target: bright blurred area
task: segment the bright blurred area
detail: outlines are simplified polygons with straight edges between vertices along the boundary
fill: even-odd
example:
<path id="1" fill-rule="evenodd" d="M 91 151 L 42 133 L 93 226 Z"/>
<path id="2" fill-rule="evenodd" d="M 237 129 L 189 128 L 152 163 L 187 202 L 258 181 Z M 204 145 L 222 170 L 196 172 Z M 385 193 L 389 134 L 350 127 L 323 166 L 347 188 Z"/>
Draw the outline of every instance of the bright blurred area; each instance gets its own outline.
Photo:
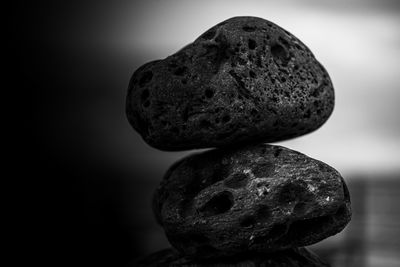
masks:
<path id="1" fill-rule="evenodd" d="M 106 149 L 95 152 L 95 156 L 109 157 L 113 152 L 120 156 L 107 159 L 129 169 L 133 160 L 145 164 L 153 165 L 154 161 L 160 161 L 164 168 L 186 153 L 172 153 L 158 152 L 144 144 L 136 133 L 128 129 L 123 112 L 123 101 L 130 76 L 137 67 L 151 60 L 167 57 L 192 41 L 202 33 L 217 23 L 234 16 L 258 16 L 272 21 L 291 32 L 306 44 L 328 71 L 333 81 L 336 97 L 335 111 L 325 125 L 312 134 L 281 143 L 285 146 L 302 152 L 334 166 L 345 175 L 362 172 L 368 174 L 400 171 L 400 104 L 400 92 L 398 82 L 400 75 L 400 2 L 393 0 L 354 0 L 320 1 L 316 0 L 250 1 L 181 1 L 177 0 L 165 1 L 138 1 L 95 2 L 81 9 L 77 8 L 70 15 L 74 17 L 66 32 L 54 29 L 57 39 L 81 54 L 73 55 L 81 58 L 76 68 L 87 68 L 79 81 L 92 83 L 101 77 L 111 84 L 107 91 L 97 91 L 85 109 L 85 114 L 102 110 L 106 113 L 102 119 L 88 121 L 87 129 L 100 136 Z M 107 119 L 113 124 L 112 131 L 108 126 Z M 132 153 L 134 148 L 146 153 Z"/>
<path id="2" fill-rule="evenodd" d="M 397 103 L 400 99 L 400 92 L 398 82 L 400 71 L 400 3 L 386 0 L 382 1 L 355 0 L 323 1 L 314 0 L 302 1 L 262 1 L 149 1 L 134 5 L 123 5 L 115 12 L 114 23 L 106 29 L 108 38 L 110 52 L 118 52 L 132 57 L 131 70 L 149 60 L 163 58 L 174 53 L 212 26 L 230 17 L 247 15 L 261 17 L 272 21 L 293 33 L 311 49 L 317 58 L 327 69 L 334 83 L 336 96 L 336 105 L 333 115 L 323 127 L 316 132 L 281 144 L 287 146 L 329 163 L 345 173 L 362 171 L 368 173 L 400 170 L 400 107 Z"/>
<path id="3" fill-rule="evenodd" d="M 74 4 L 61 3 L 42 10 L 44 34 L 32 34 L 34 41 L 44 49 L 37 56 L 47 71 L 46 75 L 52 75 L 58 83 L 49 85 L 38 103 L 52 102 L 46 106 L 42 105 L 38 118 L 42 120 L 40 136 L 47 144 L 48 154 L 73 176 L 64 179 L 81 199 L 73 203 L 82 211 L 72 222 L 80 225 L 77 235 L 85 240 L 80 245 L 91 261 L 119 266 L 135 257 L 149 254 L 168 245 L 162 228 L 155 223 L 150 204 L 152 194 L 166 170 L 172 163 L 193 151 L 177 152 L 163 152 L 149 147 L 129 125 L 124 113 L 127 84 L 134 70 L 146 62 L 171 55 L 217 23 L 234 16 L 258 16 L 274 22 L 292 33 L 305 43 L 328 71 L 334 84 L 336 99 L 335 109 L 328 122 L 315 132 L 280 144 L 325 162 L 337 169 L 349 184 L 354 214 L 352 221 L 344 232 L 313 246 L 314 250 L 334 266 L 389 267 L 400 266 L 400 208 L 397 204 L 400 200 L 400 71 L 400 0 L 342 0 L 332 1 L 304 0 L 261 1 L 207 0 L 197 1 L 179 0 L 163 1 L 149 0 L 145 1 L 85 1 Z M 79 171 L 71 171 L 72 166 L 78 166 Z"/>

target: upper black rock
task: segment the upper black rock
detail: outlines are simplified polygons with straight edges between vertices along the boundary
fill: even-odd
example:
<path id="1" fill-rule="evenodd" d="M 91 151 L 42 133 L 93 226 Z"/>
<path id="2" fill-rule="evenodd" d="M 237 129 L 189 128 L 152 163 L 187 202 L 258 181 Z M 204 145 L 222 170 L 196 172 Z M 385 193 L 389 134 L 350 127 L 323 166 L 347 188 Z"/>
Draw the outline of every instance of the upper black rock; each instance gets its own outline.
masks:
<path id="1" fill-rule="evenodd" d="M 189 156 L 174 164 L 167 172 L 154 197 L 153 207 L 157 219 L 162 225 L 171 244 L 186 256 L 199 259 L 224 257 L 250 252 L 271 252 L 301 246 L 311 245 L 339 232 L 347 225 L 351 217 L 350 200 L 349 193 L 343 179 L 336 170 L 324 163 L 283 147 L 261 144 L 232 149 L 217 149 Z"/>
<path id="2" fill-rule="evenodd" d="M 133 73 L 129 86 L 126 105 L 127 117 L 132 125 L 141 135 L 147 143 L 156 148 L 164 150 L 183 150 L 187 149 L 228 146 L 233 143 L 260 142 L 271 142 L 288 139 L 308 133 L 320 127 L 330 115 L 334 106 L 334 92 L 331 81 L 325 69 L 315 58 L 309 49 L 295 36 L 273 23 L 263 19 L 254 17 L 234 17 L 212 27 L 193 42 L 174 54 L 162 60 L 153 61 L 143 65 Z"/>

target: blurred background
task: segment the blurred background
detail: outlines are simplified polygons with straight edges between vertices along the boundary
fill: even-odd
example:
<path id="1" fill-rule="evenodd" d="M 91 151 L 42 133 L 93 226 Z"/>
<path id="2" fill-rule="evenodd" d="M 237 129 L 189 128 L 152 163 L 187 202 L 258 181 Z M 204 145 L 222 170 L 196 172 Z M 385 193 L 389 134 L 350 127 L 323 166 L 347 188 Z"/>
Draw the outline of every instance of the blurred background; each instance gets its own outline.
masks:
<path id="1" fill-rule="evenodd" d="M 12 22 L 19 50 L 16 56 L 19 78 L 26 89 L 31 109 L 25 126 L 33 131 L 35 152 L 31 160 L 43 177 L 50 178 L 46 185 L 51 195 L 62 202 L 55 204 L 52 198 L 46 202 L 58 206 L 49 210 L 55 249 L 64 254 L 58 262 L 75 262 L 87 265 L 122 266 L 133 259 L 169 246 L 161 227 L 157 226 L 151 211 L 150 201 L 153 192 L 165 172 L 172 163 L 193 151 L 177 152 L 162 152 L 148 146 L 130 126 L 124 114 L 126 91 L 130 77 L 136 68 L 151 60 L 163 58 L 174 53 L 214 25 L 233 16 L 258 16 L 274 22 L 292 33 L 305 43 L 328 71 L 335 87 L 336 103 L 334 112 L 325 125 L 314 133 L 279 144 L 301 152 L 334 166 L 347 181 L 351 193 L 354 216 L 346 230 L 313 246 L 312 249 L 334 266 L 400 266 L 400 103 L 400 2 L 395 0 L 351 0 L 323 1 L 319 0 L 249 1 L 197 1 L 179 0 L 163 1 L 150 0 L 144 1 L 52 1 L 37 3 L 20 3 Z"/>

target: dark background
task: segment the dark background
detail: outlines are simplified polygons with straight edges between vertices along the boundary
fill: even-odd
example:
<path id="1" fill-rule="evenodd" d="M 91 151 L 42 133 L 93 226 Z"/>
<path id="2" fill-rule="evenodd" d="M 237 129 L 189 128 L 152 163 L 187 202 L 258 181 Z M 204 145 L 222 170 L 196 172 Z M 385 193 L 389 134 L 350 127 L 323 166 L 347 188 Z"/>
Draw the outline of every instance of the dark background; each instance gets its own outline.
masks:
<path id="1" fill-rule="evenodd" d="M 25 134 L 20 140 L 27 147 L 18 151 L 27 162 L 19 169 L 29 177 L 39 176 L 34 183 L 39 183 L 41 188 L 36 195 L 41 199 L 40 205 L 46 216 L 32 215 L 25 223 L 39 222 L 43 233 L 32 229 L 39 241 L 47 231 L 49 249 L 35 255 L 42 261 L 49 261 L 59 265 L 68 264 L 94 266 L 121 266 L 133 259 L 167 247 L 168 243 L 161 228 L 157 226 L 151 212 L 150 203 L 152 192 L 169 166 L 178 159 L 191 152 L 162 152 L 147 146 L 130 126 L 125 117 L 125 95 L 130 76 L 136 68 L 148 61 L 165 57 L 175 52 L 215 24 L 232 16 L 241 15 L 259 16 L 275 22 L 296 35 L 309 47 L 328 70 L 335 86 L 336 100 L 335 110 L 329 121 L 317 132 L 281 144 L 326 162 L 339 170 L 349 184 L 353 202 L 354 218 L 345 231 L 314 246 L 315 251 L 336 266 L 398 266 L 400 210 L 396 204 L 399 200 L 400 156 L 399 106 L 400 92 L 398 82 L 400 71 L 400 9 L 397 1 L 308 1 L 137 1 L 43 1 L 39 3 L 17 3 L 10 22 L 14 44 L 15 82 L 23 87 L 22 104 L 24 108 L 19 120 Z"/>

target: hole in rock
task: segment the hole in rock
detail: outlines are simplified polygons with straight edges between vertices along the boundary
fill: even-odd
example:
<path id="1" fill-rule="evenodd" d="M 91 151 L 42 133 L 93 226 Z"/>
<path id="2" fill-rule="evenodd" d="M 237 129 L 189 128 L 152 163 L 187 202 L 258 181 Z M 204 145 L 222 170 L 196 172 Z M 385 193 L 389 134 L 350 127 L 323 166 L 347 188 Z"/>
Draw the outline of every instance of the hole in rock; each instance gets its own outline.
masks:
<path id="1" fill-rule="evenodd" d="M 204 93 L 204 95 L 208 98 L 212 98 L 214 95 L 214 90 L 213 90 L 209 88 L 207 88 Z"/>
<path id="2" fill-rule="evenodd" d="M 271 47 L 271 53 L 274 58 L 281 61 L 284 65 L 286 65 L 288 61 L 288 56 L 287 52 L 284 47 L 279 44 L 276 44 Z"/>
<path id="3" fill-rule="evenodd" d="M 242 27 L 243 30 L 247 32 L 253 32 L 257 29 L 255 28 L 257 27 L 251 26 L 246 25 Z"/>
<path id="4" fill-rule="evenodd" d="M 258 182 L 256 186 L 259 188 L 263 187 L 267 187 L 266 188 L 270 186 L 270 183 L 266 181 L 260 181 L 262 182 Z"/>
<path id="5" fill-rule="evenodd" d="M 231 119 L 230 115 L 224 115 L 222 118 L 222 122 L 225 123 L 229 122 Z"/>
<path id="6" fill-rule="evenodd" d="M 248 45 L 249 49 L 253 50 L 254 49 L 255 49 L 257 45 L 255 40 L 251 39 L 248 39 Z"/>
<path id="7" fill-rule="evenodd" d="M 212 216 L 221 214 L 226 212 L 230 210 L 234 203 L 233 202 L 233 196 L 231 192 L 227 191 L 224 191 L 214 196 L 202 207 L 201 207 L 199 211 L 205 216 Z"/>
<path id="8" fill-rule="evenodd" d="M 278 194 L 278 201 L 283 204 L 289 203 L 301 198 L 304 194 L 305 190 L 305 186 L 302 185 L 297 182 L 290 182 L 286 184 L 280 189 L 280 190 Z"/>
<path id="9" fill-rule="evenodd" d="M 252 78 L 256 78 L 256 73 L 255 72 L 250 70 L 249 73 L 250 77 Z"/>

